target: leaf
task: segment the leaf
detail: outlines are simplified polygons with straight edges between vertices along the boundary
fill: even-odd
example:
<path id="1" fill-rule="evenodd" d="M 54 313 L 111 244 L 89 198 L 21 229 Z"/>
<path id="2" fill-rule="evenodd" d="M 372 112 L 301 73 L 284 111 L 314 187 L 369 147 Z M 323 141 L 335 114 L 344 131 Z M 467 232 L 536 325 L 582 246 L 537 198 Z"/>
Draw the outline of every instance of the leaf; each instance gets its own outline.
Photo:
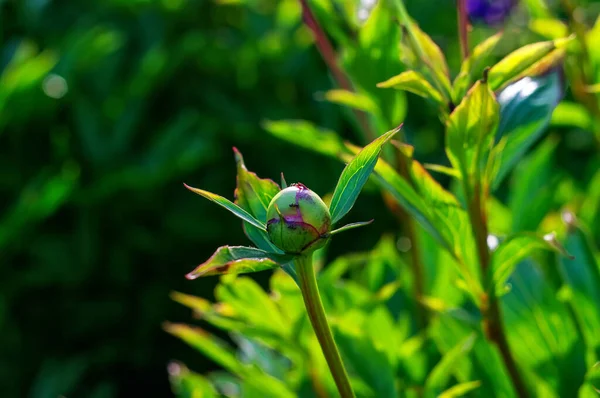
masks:
<path id="1" fill-rule="evenodd" d="M 284 120 L 282 121 L 264 121 L 261 126 L 271 134 L 279 138 L 293 143 L 306 149 L 336 158 L 339 155 L 340 151 L 344 151 L 344 146 L 343 142 L 337 134 L 333 131 L 317 127 L 313 124 L 307 121 L 301 120 Z"/>
<path id="2" fill-rule="evenodd" d="M 235 147 L 233 148 L 237 167 L 237 184 L 235 192 L 235 203 L 264 224 L 267 220 L 267 210 L 272 198 L 280 191 L 279 186 L 273 181 L 269 179 L 261 179 L 254 172 L 249 172 L 244 163 L 242 154 Z"/>
<path id="3" fill-rule="evenodd" d="M 176 362 L 171 362 L 168 366 L 169 377 L 173 390 L 173 391 L 178 398 L 194 398 L 198 397 L 207 398 L 217 398 L 218 396 L 217 392 L 209 380 L 205 377 L 199 374 L 193 372 L 188 369 L 183 364 Z"/>
<path id="4" fill-rule="evenodd" d="M 327 101 L 369 113 L 376 114 L 379 112 L 378 105 L 368 96 L 342 89 L 334 89 L 326 92 L 324 97 Z"/>
<path id="5" fill-rule="evenodd" d="M 466 93 L 472 82 L 481 77 L 485 68 L 489 66 L 490 57 L 493 51 L 502 37 L 503 31 L 491 36 L 476 46 L 470 56 L 462 62 L 460 71 L 454 81 L 453 86 L 454 99 L 455 103 L 460 103 L 460 101 Z"/>
<path id="6" fill-rule="evenodd" d="M 600 265 L 595 255 L 598 251 L 588 233 L 578 223 L 573 214 L 567 213 L 562 218 L 568 221 L 568 231 L 565 240 L 565 248 L 576 257 L 572 260 L 565 258 L 559 259 L 559 270 L 563 281 L 571 290 L 571 300 L 572 307 L 583 334 L 587 346 L 591 349 L 600 350 L 600 336 L 598 332 L 600 325 L 600 314 L 598 310 L 600 303 L 600 292 L 598 288 L 600 284 Z"/>
<path id="7" fill-rule="evenodd" d="M 429 374 L 425 383 L 425 390 L 432 394 L 436 394 L 447 385 L 452 377 L 455 366 L 457 362 L 466 358 L 474 346 L 477 336 L 475 333 L 471 333 L 452 349 L 444 354 L 442 358 Z"/>
<path id="8" fill-rule="evenodd" d="M 383 82 L 377 84 L 377 88 L 393 88 L 397 90 L 407 91 L 433 101 L 444 106 L 446 105 L 440 93 L 418 72 L 412 70 L 401 73 Z"/>
<path id="9" fill-rule="evenodd" d="M 523 76 L 523 72 L 528 70 L 543 58 L 559 47 L 563 47 L 567 41 L 563 39 L 555 41 L 548 41 L 533 43 L 522 47 L 509 54 L 490 69 L 488 82 L 492 90 L 496 91 L 509 83 Z"/>
<path id="10" fill-rule="evenodd" d="M 551 385 L 557 397 L 575 396 L 584 379 L 586 370 L 584 345 L 570 311 L 566 305 L 558 300 L 555 288 L 555 281 L 551 281 L 537 263 L 529 259 L 520 262 L 508 281 L 512 288 L 509 293 L 501 297 L 502 311 L 505 324 L 511 326 L 504 329 L 510 346 L 516 361 L 522 369 L 535 369 L 535 375 Z"/>
<path id="11" fill-rule="evenodd" d="M 569 29 L 567 25 L 562 21 L 558 19 L 554 18 L 547 18 L 539 18 L 531 19 L 529 23 L 529 29 L 534 32 L 545 38 L 550 40 L 554 40 L 566 37 L 569 33 Z"/>
<path id="12" fill-rule="evenodd" d="M 476 173 L 480 173 L 485 167 L 486 157 L 492 147 L 499 118 L 499 106 L 493 94 L 485 80 L 477 82 L 451 114 L 447 122 L 446 151 L 451 164 L 460 172 L 461 177 L 469 184 Z"/>
<path id="13" fill-rule="evenodd" d="M 589 131 L 593 128 L 593 122 L 591 116 L 585 107 L 578 103 L 567 101 L 566 100 L 560 102 L 553 111 L 550 123 L 552 126 L 569 127 L 574 127 Z"/>
<path id="14" fill-rule="evenodd" d="M 553 251 L 567 258 L 573 258 L 556 240 L 554 234 L 549 234 L 543 237 L 537 235 L 532 233 L 521 233 L 512 236 L 501 243 L 493 253 L 491 261 L 492 265 L 493 278 L 496 283 L 496 290 L 501 292 L 506 282 L 518 264 L 527 258 L 537 250 L 546 250 Z"/>
<path id="15" fill-rule="evenodd" d="M 466 382 L 458 384 L 448 389 L 438 396 L 438 398 L 454 398 L 463 396 L 476 389 L 481 386 L 481 381 L 472 381 L 470 382 Z"/>
<path id="16" fill-rule="evenodd" d="M 531 146 L 537 141 L 548 125 L 554 110 L 565 92 L 561 82 L 560 73 L 555 71 L 544 76 L 536 77 L 526 77 L 510 85 L 498 94 L 497 98 L 500 105 L 500 120 L 496 140 L 505 140 L 505 147 L 498 155 L 499 169 L 492 177 L 492 189 L 497 189 L 500 183 Z"/>
<path id="17" fill-rule="evenodd" d="M 330 232 L 330 235 L 334 235 L 351 229 L 357 228 L 371 224 L 374 220 L 369 220 L 371 221 L 359 222 L 353 223 L 345 225 Z"/>
<path id="18" fill-rule="evenodd" d="M 223 341 L 216 337 L 199 328 L 193 328 L 187 325 L 179 324 L 166 323 L 163 328 L 169 333 L 179 338 L 208 357 L 227 370 L 241 378 L 244 381 L 248 383 L 265 397 L 280 397 L 291 398 L 295 396 L 282 382 L 267 374 L 255 367 L 248 366 L 241 363 L 238 359 L 233 349 Z"/>
<path id="19" fill-rule="evenodd" d="M 359 194 L 374 168 L 378 158 L 382 146 L 394 135 L 402 128 L 400 126 L 384 134 L 363 148 L 348 164 L 344 169 L 335 188 L 331 202 L 329 207 L 333 224 L 340 220 L 353 206 Z"/>
<path id="20" fill-rule="evenodd" d="M 207 191 L 195 188 L 184 184 L 185 187 L 191 191 L 208 199 L 216 203 L 225 208 L 231 212 L 238 217 L 252 225 L 262 230 L 265 230 L 265 225 L 259 221 L 246 211 L 237 205 L 230 201 L 225 198 Z"/>
<path id="21" fill-rule="evenodd" d="M 222 246 L 205 262 L 186 275 L 186 278 L 192 280 L 202 276 L 207 276 L 223 274 L 235 274 L 255 272 L 275 268 L 290 261 L 292 257 L 280 254 L 270 253 L 256 248 L 240 246 Z"/>
<path id="22" fill-rule="evenodd" d="M 450 99 L 451 87 L 449 77 L 449 70 L 443 53 L 437 45 L 427 34 L 423 32 L 413 20 L 409 17 L 402 0 L 396 0 L 394 1 L 400 22 L 406 29 L 405 37 L 408 42 L 408 47 L 411 51 L 413 56 L 417 61 L 413 67 L 420 66 L 420 72 L 425 75 L 444 97 L 445 102 Z"/>
<path id="23" fill-rule="evenodd" d="M 519 163 L 511 181 L 508 203 L 513 219 L 512 232 L 527 231 L 535 231 L 540 223 L 549 211 L 554 207 L 558 180 L 555 164 L 556 150 L 558 143 L 556 137 L 550 136 L 545 140 L 529 155 Z"/>

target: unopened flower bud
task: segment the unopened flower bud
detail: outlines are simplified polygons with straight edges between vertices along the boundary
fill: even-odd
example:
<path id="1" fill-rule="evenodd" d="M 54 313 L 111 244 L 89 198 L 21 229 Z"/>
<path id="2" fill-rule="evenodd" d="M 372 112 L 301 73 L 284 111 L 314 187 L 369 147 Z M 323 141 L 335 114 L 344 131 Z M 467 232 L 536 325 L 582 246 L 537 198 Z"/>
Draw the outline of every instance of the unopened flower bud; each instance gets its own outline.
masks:
<path id="1" fill-rule="evenodd" d="M 327 206 L 319 196 L 302 184 L 293 184 L 274 196 L 269 205 L 267 212 L 267 229 L 271 242 L 287 253 L 293 253 L 298 254 L 310 250 L 315 250 L 325 245 L 331 228 L 331 216 Z"/>

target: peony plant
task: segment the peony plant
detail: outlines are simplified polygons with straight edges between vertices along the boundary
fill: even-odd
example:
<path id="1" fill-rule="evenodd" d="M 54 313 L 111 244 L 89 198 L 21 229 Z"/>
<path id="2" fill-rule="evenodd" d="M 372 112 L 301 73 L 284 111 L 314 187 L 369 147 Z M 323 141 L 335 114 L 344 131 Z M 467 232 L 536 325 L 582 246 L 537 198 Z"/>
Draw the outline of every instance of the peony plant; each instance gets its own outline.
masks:
<path id="1" fill-rule="evenodd" d="M 354 396 L 348 377 L 330 329 L 319 293 L 312 259 L 315 250 L 324 247 L 332 236 L 344 231 L 366 225 L 374 221 L 351 223 L 336 229 L 332 229 L 352 208 L 360 192 L 374 169 L 383 145 L 399 131 L 399 127 L 382 135 L 366 146 L 346 165 L 334 190 L 331 201 L 328 206 L 320 196 L 301 183 L 287 185 L 282 173 L 282 190 L 273 180 L 261 179 L 246 169 L 241 153 L 234 148 L 238 171 L 235 203 L 210 192 L 184 185 L 190 190 L 222 206 L 243 220 L 243 227 L 248 237 L 258 247 L 228 246 L 219 247 L 213 256 L 185 276 L 189 279 L 210 275 L 246 273 L 282 267 L 296 280 L 300 288 L 308 315 L 340 395 L 345 398 Z"/>

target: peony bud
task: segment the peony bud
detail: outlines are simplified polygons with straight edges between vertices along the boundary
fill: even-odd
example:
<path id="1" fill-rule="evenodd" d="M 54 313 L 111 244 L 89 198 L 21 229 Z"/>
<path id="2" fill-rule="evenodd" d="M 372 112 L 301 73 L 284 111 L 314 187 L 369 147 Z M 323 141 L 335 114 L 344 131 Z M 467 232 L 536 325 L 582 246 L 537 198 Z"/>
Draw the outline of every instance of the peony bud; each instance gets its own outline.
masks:
<path id="1" fill-rule="evenodd" d="M 327 206 L 319 196 L 302 184 L 293 184 L 274 196 L 269 205 L 267 212 L 267 229 L 271 242 L 287 253 L 298 254 L 307 251 L 315 250 L 325 245 L 331 230 L 331 216 Z"/>

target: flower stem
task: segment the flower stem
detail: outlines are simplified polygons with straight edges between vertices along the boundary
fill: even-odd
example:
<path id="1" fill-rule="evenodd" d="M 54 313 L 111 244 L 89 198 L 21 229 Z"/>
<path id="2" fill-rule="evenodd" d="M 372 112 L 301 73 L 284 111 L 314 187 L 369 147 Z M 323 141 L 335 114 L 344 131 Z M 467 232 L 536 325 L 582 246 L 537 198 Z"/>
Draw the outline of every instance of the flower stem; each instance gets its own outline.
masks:
<path id="1" fill-rule="evenodd" d="M 295 260 L 296 271 L 297 271 L 301 290 L 305 305 L 312 325 L 341 397 L 344 398 L 353 398 L 354 394 L 351 388 L 348 377 L 335 342 L 330 328 L 328 324 L 319 292 L 312 260 L 312 253 L 302 255 Z"/>
<path id="2" fill-rule="evenodd" d="M 461 50 L 462 60 L 464 61 L 469 55 L 469 47 L 468 28 L 468 24 L 466 4 L 466 0 L 457 0 L 458 25 L 459 39 Z"/>

